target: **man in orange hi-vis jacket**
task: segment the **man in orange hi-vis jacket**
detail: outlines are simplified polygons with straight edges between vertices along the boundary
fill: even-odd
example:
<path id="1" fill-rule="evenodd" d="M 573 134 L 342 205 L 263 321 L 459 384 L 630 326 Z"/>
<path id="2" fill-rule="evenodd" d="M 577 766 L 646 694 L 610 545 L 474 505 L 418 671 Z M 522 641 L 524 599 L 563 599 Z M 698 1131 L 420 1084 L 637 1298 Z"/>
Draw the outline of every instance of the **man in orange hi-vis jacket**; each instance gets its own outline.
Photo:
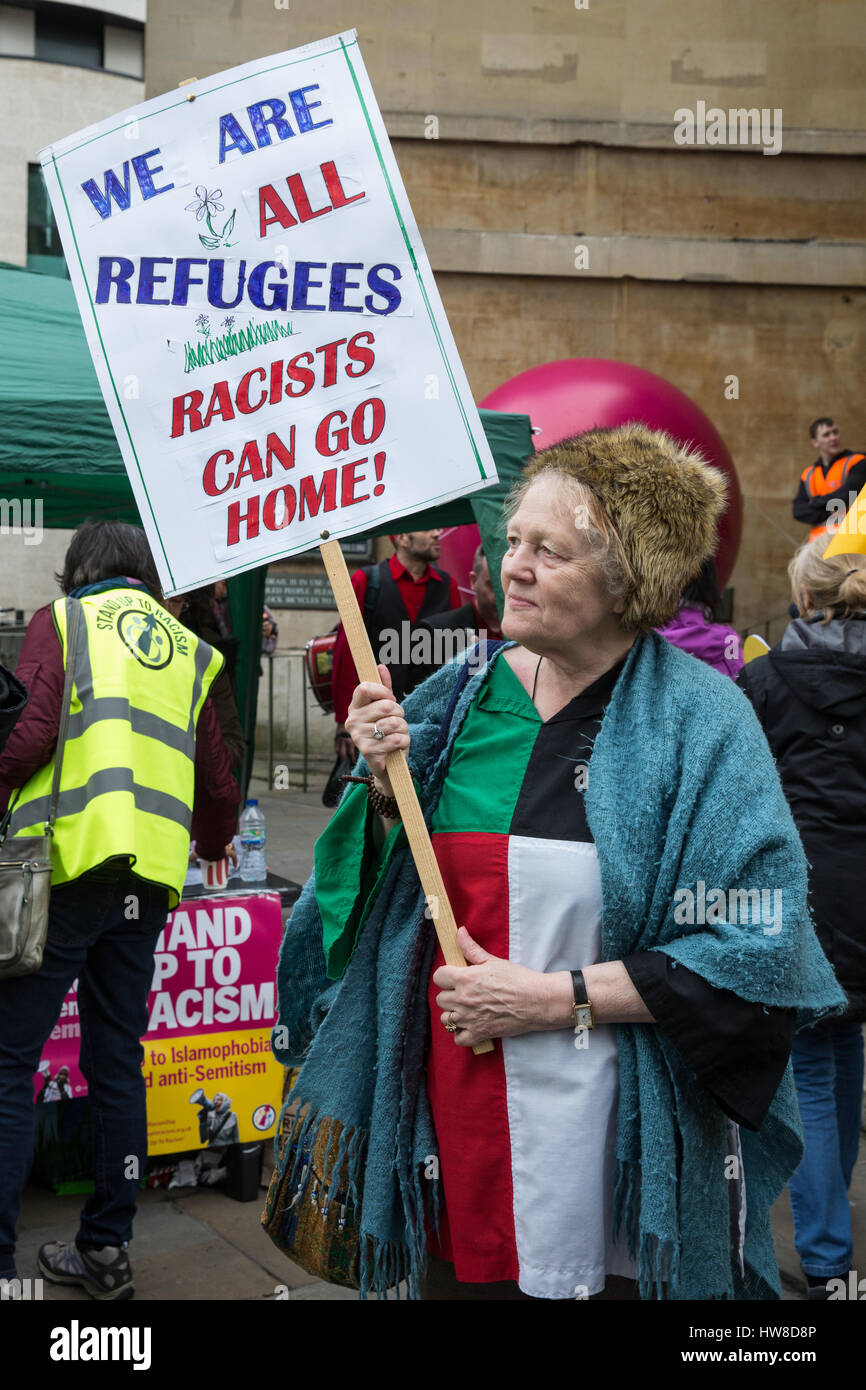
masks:
<path id="1" fill-rule="evenodd" d="M 799 489 L 793 501 L 793 518 L 810 526 L 810 541 L 827 531 L 832 532 L 843 518 L 857 493 L 866 485 L 866 454 L 840 449 L 838 427 L 830 417 L 821 417 L 813 422 L 809 431 L 811 443 L 818 449 L 818 459 L 802 471 Z"/>

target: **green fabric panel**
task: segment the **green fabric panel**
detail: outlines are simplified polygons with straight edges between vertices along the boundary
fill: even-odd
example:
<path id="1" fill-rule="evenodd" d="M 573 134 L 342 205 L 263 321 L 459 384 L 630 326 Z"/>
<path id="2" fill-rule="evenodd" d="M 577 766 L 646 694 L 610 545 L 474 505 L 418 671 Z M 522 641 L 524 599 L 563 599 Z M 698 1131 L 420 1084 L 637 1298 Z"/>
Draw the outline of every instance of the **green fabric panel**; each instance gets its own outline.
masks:
<path id="1" fill-rule="evenodd" d="M 42 526 L 73 529 L 87 519 L 109 519 L 141 523 L 91 359 L 70 281 L 52 275 L 34 274 L 12 266 L 0 265 L 0 315 L 6 331 L 0 337 L 0 484 L 4 498 L 42 503 Z"/>
<path id="2" fill-rule="evenodd" d="M 508 834 L 526 770 L 542 721 L 527 693 L 504 659 L 495 662 L 490 676 L 470 708 L 454 745 L 442 794 L 432 822 L 433 833 L 473 833 L 482 825 L 486 833 Z"/>
<path id="3" fill-rule="evenodd" d="M 348 962 L 361 909 L 360 898 L 366 852 L 366 828 L 368 812 L 368 800 L 365 788 L 357 784 L 350 786 L 327 826 L 314 843 L 314 869 L 317 901 L 323 925 L 323 945 L 327 971 L 330 978 L 339 978 Z"/>
<path id="4" fill-rule="evenodd" d="M 344 974 L 353 953 L 363 923 L 373 903 L 395 848 L 405 841 L 403 825 L 393 826 L 380 852 L 375 851 L 371 835 L 372 815 L 365 786 L 355 784 L 350 786 L 331 820 L 314 844 L 314 866 L 317 902 L 323 925 L 323 945 L 328 978 L 339 979 Z"/>

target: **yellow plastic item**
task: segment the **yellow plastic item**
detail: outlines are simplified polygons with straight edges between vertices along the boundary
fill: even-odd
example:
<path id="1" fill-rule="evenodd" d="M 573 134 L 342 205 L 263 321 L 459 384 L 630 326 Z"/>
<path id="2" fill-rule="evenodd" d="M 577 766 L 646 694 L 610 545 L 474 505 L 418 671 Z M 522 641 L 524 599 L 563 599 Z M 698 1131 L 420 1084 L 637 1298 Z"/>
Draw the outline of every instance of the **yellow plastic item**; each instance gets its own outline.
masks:
<path id="1" fill-rule="evenodd" d="M 743 653 L 744 663 L 748 663 L 754 659 L 767 653 L 770 649 L 769 644 L 760 636 L 753 634 L 746 637 L 743 647 Z"/>

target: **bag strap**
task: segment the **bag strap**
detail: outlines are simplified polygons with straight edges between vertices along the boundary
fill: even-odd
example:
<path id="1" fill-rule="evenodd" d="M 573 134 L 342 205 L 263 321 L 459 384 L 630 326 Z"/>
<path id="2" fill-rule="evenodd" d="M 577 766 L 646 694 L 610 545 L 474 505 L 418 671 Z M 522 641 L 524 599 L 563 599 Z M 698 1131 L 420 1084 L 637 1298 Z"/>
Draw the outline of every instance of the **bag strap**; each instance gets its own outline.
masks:
<path id="1" fill-rule="evenodd" d="M 367 583 L 363 611 L 364 618 L 372 617 L 377 605 L 381 586 L 381 578 L 379 565 L 364 566 L 364 570 L 367 577 Z"/>
<path id="2" fill-rule="evenodd" d="M 74 661 L 77 648 L 82 609 L 77 600 L 66 597 L 67 634 L 67 648 L 61 709 L 54 758 L 54 769 L 48 819 L 45 826 L 45 833 L 52 836 L 56 814 L 62 768 L 63 753 L 67 734 L 74 674 Z M 5 842 L 13 813 L 20 798 L 21 787 L 10 802 L 0 826 L 0 847 Z"/>
<path id="3" fill-rule="evenodd" d="M 362 613 L 362 618 L 375 655 L 378 636 L 375 624 L 375 612 L 378 605 L 381 588 L 381 578 L 380 567 L 378 564 L 362 567 L 367 578 L 367 582 Z"/>
<path id="4" fill-rule="evenodd" d="M 52 836 L 55 821 L 62 769 L 62 764 L 69 720 L 75 660 L 83 615 L 82 606 L 77 600 L 67 596 L 66 601 L 66 623 L 67 647 L 62 702 L 54 760 L 54 768 L 48 821 L 46 825 L 46 833 Z"/>
<path id="5" fill-rule="evenodd" d="M 474 673 L 471 668 L 473 663 L 467 661 L 462 666 L 441 725 L 431 761 L 435 763 L 446 744 L 452 718 L 461 693 L 469 678 Z M 492 657 L 506 642 L 501 639 L 487 639 L 485 643 L 485 659 L 488 664 Z"/>

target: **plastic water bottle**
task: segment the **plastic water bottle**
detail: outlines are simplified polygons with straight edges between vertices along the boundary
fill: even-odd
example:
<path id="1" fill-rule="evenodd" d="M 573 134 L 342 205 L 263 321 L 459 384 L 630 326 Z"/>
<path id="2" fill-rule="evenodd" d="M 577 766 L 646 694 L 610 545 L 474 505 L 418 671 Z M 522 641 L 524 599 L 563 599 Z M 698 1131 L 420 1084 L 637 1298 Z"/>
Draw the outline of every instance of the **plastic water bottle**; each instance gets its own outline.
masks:
<path id="1" fill-rule="evenodd" d="M 239 858 L 239 875 L 243 882 L 265 882 L 267 875 L 265 848 L 266 840 L 265 817 L 259 807 L 257 798 L 246 801 L 244 810 L 240 818 L 239 827 L 241 846 L 241 852 Z"/>

